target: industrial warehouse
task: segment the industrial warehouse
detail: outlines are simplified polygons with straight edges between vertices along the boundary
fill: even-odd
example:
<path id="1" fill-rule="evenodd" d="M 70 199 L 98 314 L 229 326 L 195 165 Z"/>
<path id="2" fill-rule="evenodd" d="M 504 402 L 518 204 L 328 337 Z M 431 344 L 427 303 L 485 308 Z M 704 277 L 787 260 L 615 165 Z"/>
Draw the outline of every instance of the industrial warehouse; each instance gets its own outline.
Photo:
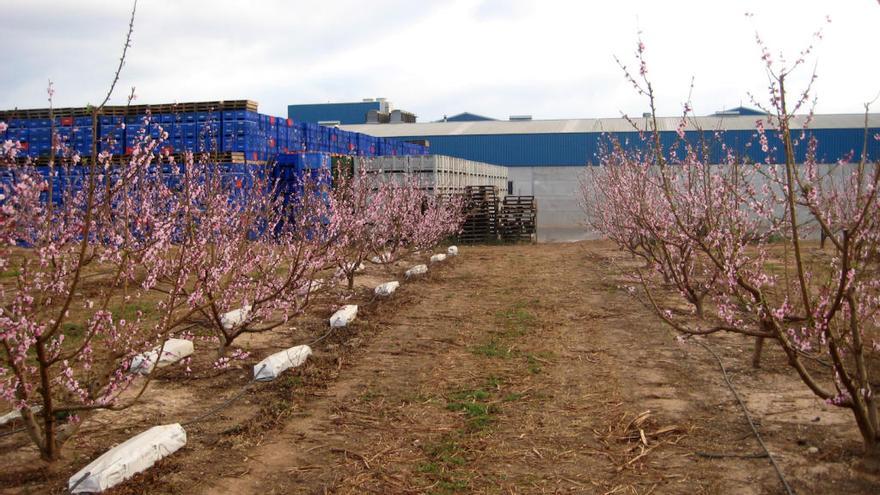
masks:
<path id="1" fill-rule="evenodd" d="M 630 120 L 623 118 L 595 118 L 560 120 L 534 120 L 529 116 L 512 116 L 507 120 L 497 120 L 465 112 L 437 122 L 417 123 L 412 112 L 389 110 L 389 104 L 384 98 L 371 101 L 288 106 L 288 116 L 293 119 L 339 126 L 344 130 L 427 145 L 429 154 L 449 156 L 507 167 L 508 194 L 534 196 L 537 201 L 538 240 L 551 242 L 584 239 L 591 236 L 583 224 L 583 212 L 577 200 L 579 183 L 583 178 L 585 165 L 596 165 L 601 146 L 611 137 L 635 147 L 641 144 L 633 123 L 643 131 L 650 129 L 650 119 L 646 117 Z M 848 156 L 858 156 L 866 146 L 868 160 L 880 157 L 880 141 L 869 138 L 880 131 L 880 114 L 857 114 L 814 115 L 807 134 L 818 139 L 817 159 L 821 163 L 834 163 Z M 737 154 L 755 161 L 761 161 L 764 155 L 756 144 L 755 123 L 767 116 L 749 108 L 739 107 L 704 117 L 689 118 L 685 130 L 689 141 L 704 135 L 711 136 L 720 131 L 720 143 Z M 680 117 L 658 118 L 662 144 L 666 147 L 675 146 Z M 782 160 L 781 144 L 771 131 L 769 135 L 777 164 Z M 795 119 L 792 130 L 804 129 L 805 117 Z M 806 149 L 800 147 L 798 158 L 802 160 Z M 716 161 L 722 156 L 719 149 L 715 156 Z"/>
<path id="2" fill-rule="evenodd" d="M 418 123 L 414 113 L 393 108 L 385 98 L 375 98 L 353 103 L 289 104 L 287 118 L 258 113 L 258 103 L 248 100 L 109 107 L 99 120 L 97 130 L 100 141 L 113 140 L 106 151 L 125 156 L 144 135 L 158 136 L 158 125 L 170 134 L 162 149 L 171 152 L 210 151 L 219 162 L 239 165 L 270 162 L 278 164 L 275 173 L 281 180 L 295 175 L 280 169 L 305 167 L 303 153 L 316 153 L 328 156 L 369 158 L 369 169 L 403 173 L 419 172 L 428 188 L 437 193 L 463 193 L 466 187 L 491 186 L 494 191 L 488 202 L 500 205 L 486 209 L 487 198 L 476 198 L 478 215 L 493 226 L 472 240 L 488 241 L 506 227 L 497 225 L 504 216 L 504 200 L 509 196 L 509 212 L 518 211 L 534 197 L 534 211 L 512 217 L 518 233 L 510 239 L 530 238 L 521 231 L 533 233 L 532 239 L 541 242 L 572 241 L 596 237 L 584 224 L 578 192 L 587 165 L 597 165 L 600 150 L 613 139 L 633 149 L 643 144 L 637 130 L 650 130 L 652 123 L 648 116 L 632 119 L 622 117 L 557 120 L 534 120 L 528 115 L 511 116 L 505 121 L 465 112 L 434 122 Z M 865 152 L 869 160 L 880 155 L 880 141 L 868 138 L 880 131 L 880 114 L 814 115 L 805 134 L 818 139 L 817 162 L 828 164 Z M 752 109 L 740 107 L 701 117 L 689 117 L 684 132 L 690 143 L 705 137 L 714 140 L 712 162 L 722 161 L 721 147 L 753 161 L 761 161 L 765 155 L 756 144 L 755 123 L 768 116 Z M 0 137 L 22 143 L 22 154 L 34 158 L 45 157 L 49 150 L 52 125 L 48 109 L 2 111 L 0 118 L 8 122 L 8 128 Z M 56 131 L 75 151 L 88 155 L 92 137 L 91 119 L 84 108 L 54 109 Z M 657 120 L 662 145 L 672 150 L 676 145 L 681 117 L 664 117 Z M 770 131 L 771 156 L 778 164 L 783 160 L 780 140 Z M 807 117 L 795 117 L 791 128 L 803 130 Z M 803 161 L 806 147 L 797 148 L 798 159 Z M 143 125 L 149 109 L 150 125 Z M 309 163 L 325 163 L 320 158 Z"/>

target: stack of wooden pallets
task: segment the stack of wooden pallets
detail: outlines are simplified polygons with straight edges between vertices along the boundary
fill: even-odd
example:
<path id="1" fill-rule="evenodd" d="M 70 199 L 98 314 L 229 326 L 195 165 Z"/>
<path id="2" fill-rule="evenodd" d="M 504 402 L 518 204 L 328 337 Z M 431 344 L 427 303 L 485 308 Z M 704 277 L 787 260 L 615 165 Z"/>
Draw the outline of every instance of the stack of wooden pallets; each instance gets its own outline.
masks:
<path id="1" fill-rule="evenodd" d="M 498 227 L 500 239 L 504 242 L 534 242 L 536 238 L 537 206 L 534 196 L 517 196 L 507 195 L 503 200 L 499 214 Z"/>
<path id="2" fill-rule="evenodd" d="M 466 199 L 466 219 L 459 237 L 459 242 L 466 243 L 496 242 L 498 238 L 498 211 L 499 202 L 497 190 L 494 186 L 466 186 L 464 192 Z"/>

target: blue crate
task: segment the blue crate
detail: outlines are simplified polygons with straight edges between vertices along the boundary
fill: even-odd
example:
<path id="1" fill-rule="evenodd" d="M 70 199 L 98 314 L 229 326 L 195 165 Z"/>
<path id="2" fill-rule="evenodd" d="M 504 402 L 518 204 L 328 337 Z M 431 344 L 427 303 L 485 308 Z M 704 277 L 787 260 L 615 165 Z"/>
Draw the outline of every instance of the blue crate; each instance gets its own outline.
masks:
<path id="1" fill-rule="evenodd" d="M 146 117 L 145 113 L 140 115 L 129 115 L 125 117 L 125 121 L 126 125 L 143 125 L 143 124 Z"/>
<path id="2" fill-rule="evenodd" d="M 247 111 L 243 110 L 223 110 L 221 113 L 221 119 L 223 122 L 239 120 L 245 120 Z"/>
<path id="3" fill-rule="evenodd" d="M 13 118 L 6 121 L 9 128 L 21 128 L 28 129 L 28 121 L 24 119 Z"/>
<path id="4" fill-rule="evenodd" d="M 189 139 L 196 138 L 198 131 L 198 125 L 194 123 L 184 123 L 179 125 L 182 133 L 185 138 Z"/>
<path id="5" fill-rule="evenodd" d="M 47 118 L 42 119 L 28 119 L 27 124 L 29 128 L 47 128 L 51 126 L 52 121 Z"/>
<path id="6" fill-rule="evenodd" d="M 209 112 L 196 112 L 196 121 L 200 123 L 207 122 L 214 122 L 219 124 L 222 120 L 222 114 L 217 111 L 213 111 Z"/>
<path id="7" fill-rule="evenodd" d="M 14 128 L 10 127 L 7 131 L 7 139 L 15 141 L 27 141 L 29 137 L 29 128 Z"/>

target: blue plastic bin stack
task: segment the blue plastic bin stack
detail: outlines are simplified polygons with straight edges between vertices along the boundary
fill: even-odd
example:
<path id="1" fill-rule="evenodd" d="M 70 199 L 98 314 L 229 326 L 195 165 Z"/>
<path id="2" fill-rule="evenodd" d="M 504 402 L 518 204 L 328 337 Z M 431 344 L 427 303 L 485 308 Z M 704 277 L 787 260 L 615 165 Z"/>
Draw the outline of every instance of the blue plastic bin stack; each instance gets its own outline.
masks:
<path id="1" fill-rule="evenodd" d="M 311 123 L 295 122 L 289 119 L 258 113 L 254 102 L 236 102 L 234 106 L 222 102 L 126 107 L 107 107 L 105 114 L 98 117 L 97 126 L 99 149 L 117 155 L 130 155 L 135 147 L 146 135 L 157 139 L 163 130 L 169 134 L 163 146 L 166 151 L 177 153 L 185 151 L 231 153 L 222 159 L 227 162 L 259 162 L 275 160 L 280 154 L 317 152 L 351 156 L 422 155 L 429 153 L 426 147 L 393 139 L 375 137 Z M 48 109 L 0 112 L 0 120 L 9 125 L 2 138 L 20 142 L 23 155 L 34 158 L 44 158 L 51 152 L 53 121 L 42 116 L 49 115 Z M 92 120 L 86 109 L 63 109 L 54 120 L 55 131 L 64 144 L 83 155 L 91 154 L 92 134 Z M 153 111 L 149 123 L 145 121 L 148 107 Z M 219 108 L 212 111 L 199 111 L 207 108 Z"/>

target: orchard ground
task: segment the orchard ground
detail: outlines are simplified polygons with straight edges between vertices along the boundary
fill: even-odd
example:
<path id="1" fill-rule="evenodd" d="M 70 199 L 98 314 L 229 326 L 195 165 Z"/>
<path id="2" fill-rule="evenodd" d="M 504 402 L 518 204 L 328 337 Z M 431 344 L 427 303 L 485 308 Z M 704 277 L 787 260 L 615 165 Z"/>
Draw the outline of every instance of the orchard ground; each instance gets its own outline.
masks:
<path id="1" fill-rule="evenodd" d="M 372 300 L 367 288 L 392 278 L 375 266 L 356 279 L 362 306 L 357 322 L 319 342 L 306 365 L 269 384 L 256 386 L 228 408 L 188 427 L 188 446 L 110 493 L 250 494 L 293 493 L 731 493 L 747 494 L 782 493 L 781 485 L 767 458 L 747 458 L 762 452 L 712 356 L 697 344 L 677 342 L 674 333 L 619 287 L 626 284 L 617 267 L 634 263 L 606 242 L 592 241 L 566 244 L 461 247 L 461 257 L 433 266 L 427 278 L 404 284 L 390 300 Z M 0 476 L 0 493 L 63 493 L 67 477 L 111 446 L 153 425 L 190 420 L 238 392 L 250 379 L 252 365 L 271 352 L 310 340 L 324 333 L 332 304 L 328 296 L 285 330 L 235 341 L 253 356 L 222 372 L 206 372 L 214 355 L 213 344 L 198 342 L 192 376 L 171 367 L 155 380 L 142 402 L 123 413 L 99 413 L 88 420 L 56 466 L 45 468 L 23 434 L 0 438 L 4 458 Z M 739 336 L 715 335 L 704 340 L 719 353 L 787 480 L 798 493 L 877 493 L 880 479 L 859 469 L 860 436 L 848 411 L 828 406 L 812 396 L 772 346 L 766 346 L 762 370 L 751 369 L 751 342 Z M 711 454 L 739 455 L 712 459 Z"/>

